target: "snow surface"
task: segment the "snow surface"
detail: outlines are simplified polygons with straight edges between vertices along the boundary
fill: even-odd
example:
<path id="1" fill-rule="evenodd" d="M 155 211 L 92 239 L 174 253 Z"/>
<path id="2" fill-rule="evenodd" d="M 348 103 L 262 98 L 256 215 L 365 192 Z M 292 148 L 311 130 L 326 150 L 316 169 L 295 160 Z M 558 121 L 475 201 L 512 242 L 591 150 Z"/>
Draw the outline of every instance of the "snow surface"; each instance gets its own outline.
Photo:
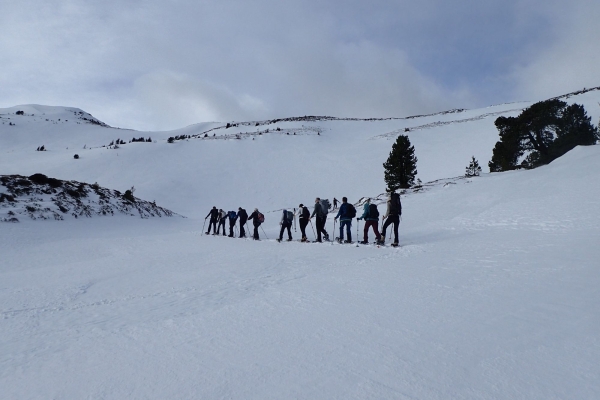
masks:
<path id="1" fill-rule="evenodd" d="M 404 196 L 399 249 L 327 244 L 277 243 L 279 208 L 311 204 L 315 196 L 357 199 L 384 192 L 382 165 L 397 133 L 407 129 L 419 160 L 419 176 L 424 181 L 461 175 L 473 154 L 485 168 L 497 136 L 493 123 L 499 112 L 515 115 L 530 102 L 418 118 L 381 121 L 320 120 L 215 129 L 215 138 L 165 142 L 169 136 L 198 134 L 223 124 L 203 124 L 172 132 L 141 133 L 69 121 L 61 125 L 0 109 L 1 120 L 9 119 L 17 125 L 0 124 L 0 170 L 4 175 L 43 173 L 51 177 L 89 182 L 124 191 L 135 184 L 138 196 L 191 218 L 145 219 L 119 216 L 59 221 L 31 221 L 0 225 L 0 386 L 5 399 L 231 398 L 240 399 L 365 399 L 591 399 L 600 398 L 600 246 L 600 146 L 579 147 L 549 165 L 535 170 L 488 174 L 478 178 L 441 181 L 422 192 Z M 202 221 L 212 205 L 228 209 L 259 207 L 268 217 L 263 227 L 270 240 L 254 241 L 202 235 Z M 571 97 L 567 101 L 582 103 L 597 124 L 599 93 L 594 91 Z M 118 137 L 125 139 L 151 135 L 157 143 L 129 143 L 116 150 L 99 147 Z M 270 129 L 270 133 L 227 140 L 217 136 Z M 277 127 L 295 130 L 297 136 L 271 132 Z M 48 152 L 34 151 L 43 143 Z M 331 217 L 326 228 L 332 233 Z"/>

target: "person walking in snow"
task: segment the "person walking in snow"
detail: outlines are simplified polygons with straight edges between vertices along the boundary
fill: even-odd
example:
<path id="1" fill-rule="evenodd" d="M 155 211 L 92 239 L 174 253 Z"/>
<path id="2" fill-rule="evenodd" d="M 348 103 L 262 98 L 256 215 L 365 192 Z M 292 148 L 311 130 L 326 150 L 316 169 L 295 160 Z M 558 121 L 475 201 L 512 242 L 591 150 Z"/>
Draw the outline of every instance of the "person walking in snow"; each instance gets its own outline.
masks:
<path id="1" fill-rule="evenodd" d="M 317 242 L 322 242 L 322 234 L 325 241 L 329 241 L 329 236 L 325 229 L 325 225 L 327 216 L 327 212 L 324 211 L 321 202 L 320 198 L 317 197 L 315 200 L 315 207 L 312 214 L 310 218 L 311 219 L 316 216 Z"/>
<path id="2" fill-rule="evenodd" d="M 310 218 L 310 212 L 307 207 L 300 203 L 299 208 L 297 214 L 299 219 L 298 219 L 302 237 L 301 241 L 303 242 L 307 242 L 308 241 L 306 235 L 305 229 L 309 222 Z"/>
<path id="3" fill-rule="evenodd" d="M 288 213 L 288 211 L 284 209 L 282 213 L 282 217 L 280 222 L 281 228 L 279 238 L 277 241 L 281 243 L 285 229 L 287 229 L 288 233 L 288 241 L 292 241 L 291 227 L 293 222 L 294 216 L 293 212 L 289 211 Z"/>
<path id="4" fill-rule="evenodd" d="M 223 234 L 221 235 L 225 236 L 226 234 L 225 230 L 226 216 L 227 216 L 223 209 L 219 209 L 218 220 L 217 235 L 219 235 L 222 227 Z"/>
<path id="5" fill-rule="evenodd" d="M 338 201 L 334 196 L 333 203 L 333 208 L 334 210 L 337 209 L 338 205 Z"/>
<path id="6" fill-rule="evenodd" d="M 372 227 L 376 237 L 376 243 L 382 244 L 381 240 L 381 236 L 378 230 L 378 224 L 379 214 L 376 205 L 370 203 L 369 197 L 365 202 L 363 210 L 363 215 L 357 220 L 365 219 L 364 234 L 364 239 L 360 244 L 368 244 L 368 233 L 369 227 Z"/>
<path id="7" fill-rule="evenodd" d="M 335 218 L 336 221 L 340 217 L 340 235 L 337 242 L 344 243 L 352 243 L 351 228 L 351 224 L 352 220 L 356 215 L 356 211 L 353 205 L 347 202 L 347 198 L 343 196 L 342 200 L 342 204 Z M 344 225 L 346 228 L 347 236 L 347 240 L 344 241 Z"/>
<path id="8" fill-rule="evenodd" d="M 245 209 L 244 209 L 240 207 L 238 209 L 238 215 L 240 226 L 240 238 L 245 238 L 246 236 L 244 226 L 245 226 L 248 219 L 248 215 Z"/>
<path id="9" fill-rule="evenodd" d="M 216 226 L 219 216 L 219 212 L 215 206 L 213 206 L 213 207 L 205 218 L 205 220 L 209 217 L 210 217 L 208 231 L 204 233 L 206 234 L 210 234 L 211 229 L 211 225 L 213 229 L 213 234 L 215 234 L 217 230 L 217 226 Z"/>
<path id="10" fill-rule="evenodd" d="M 227 218 L 229 221 L 229 237 L 234 237 L 234 229 L 238 216 L 236 212 L 234 211 L 229 211 L 227 214 Z"/>
<path id="11" fill-rule="evenodd" d="M 393 192 L 395 193 L 390 193 L 389 198 L 387 202 L 387 208 L 386 213 L 384 216 L 385 223 L 383 224 L 382 233 L 382 237 L 381 241 L 384 242 L 385 240 L 387 227 L 391 224 L 393 224 L 394 236 L 394 241 L 391 246 L 397 247 L 399 242 L 398 237 L 398 230 L 400 217 L 402 212 L 402 208 L 400 200 L 400 194 Z"/>
<path id="12" fill-rule="evenodd" d="M 253 213 L 248 217 L 248 220 L 252 220 L 253 222 L 254 229 L 253 238 L 255 240 L 260 240 L 259 237 L 258 229 L 261 224 L 264 220 L 264 218 L 257 208 L 255 208 Z"/>

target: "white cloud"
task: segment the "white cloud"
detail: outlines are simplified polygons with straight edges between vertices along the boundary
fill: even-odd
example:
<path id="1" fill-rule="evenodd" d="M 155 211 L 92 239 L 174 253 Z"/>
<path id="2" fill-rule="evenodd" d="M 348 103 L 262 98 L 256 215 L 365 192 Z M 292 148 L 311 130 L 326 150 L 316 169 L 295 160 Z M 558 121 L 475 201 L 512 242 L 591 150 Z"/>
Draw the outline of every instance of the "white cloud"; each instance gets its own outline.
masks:
<path id="1" fill-rule="evenodd" d="M 516 96 L 529 100 L 541 99 L 558 95 L 588 87 L 600 86 L 600 54 L 598 43 L 600 36 L 600 3 L 588 1 L 572 2 L 568 8 L 553 9 L 557 12 L 553 16 L 554 27 L 556 40 L 547 47 L 531 50 L 533 54 L 530 59 L 515 67 L 512 78 L 516 83 L 515 88 Z"/>

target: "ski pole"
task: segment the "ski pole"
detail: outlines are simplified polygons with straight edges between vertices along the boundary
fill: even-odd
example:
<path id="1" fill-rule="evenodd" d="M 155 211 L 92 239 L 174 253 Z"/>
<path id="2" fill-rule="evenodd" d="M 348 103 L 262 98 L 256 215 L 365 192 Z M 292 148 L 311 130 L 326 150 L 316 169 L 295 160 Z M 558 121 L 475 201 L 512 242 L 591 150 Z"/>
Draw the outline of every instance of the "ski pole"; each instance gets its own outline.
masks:
<path id="1" fill-rule="evenodd" d="M 261 229 L 263 232 L 267 240 L 269 240 L 268 236 L 266 234 L 261 224 L 260 228 L 261 226 Z"/>
<path id="2" fill-rule="evenodd" d="M 335 218 L 334 220 L 334 229 L 333 233 L 335 236 L 336 230 L 336 224 L 337 220 Z M 340 238 L 341 240 L 341 235 Z"/>
<path id="3" fill-rule="evenodd" d="M 359 220 L 357 217 L 357 232 L 356 237 L 357 243 L 358 245 L 359 233 Z"/>
<path id="4" fill-rule="evenodd" d="M 202 230 L 202 232 L 201 236 L 205 235 L 204 234 L 204 229 L 206 222 L 206 218 L 205 218 Z"/>
<path id="5" fill-rule="evenodd" d="M 293 219 L 294 225 L 294 231 L 297 232 L 296 227 L 296 210 L 294 207 L 293 211 L 294 209 L 294 215 L 293 213 L 294 217 Z"/>
<path id="6" fill-rule="evenodd" d="M 314 228 L 314 227 L 312 223 L 312 221 L 310 218 L 309 221 L 311 225 L 311 227 L 313 231 L 314 237 L 315 235 L 315 241 L 317 238 L 316 234 Z"/>

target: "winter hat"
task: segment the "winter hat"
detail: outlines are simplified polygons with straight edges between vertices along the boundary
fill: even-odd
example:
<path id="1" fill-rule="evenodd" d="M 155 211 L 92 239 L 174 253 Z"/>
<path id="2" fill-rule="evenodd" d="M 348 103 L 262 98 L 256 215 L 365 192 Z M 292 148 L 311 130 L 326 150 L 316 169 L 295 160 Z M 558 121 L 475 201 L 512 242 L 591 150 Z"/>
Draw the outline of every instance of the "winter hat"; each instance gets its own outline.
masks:
<path id="1" fill-rule="evenodd" d="M 258 208 L 255 208 L 254 211 L 257 212 L 258 210 Z"/>
<path id="2" fill-rule="evenodd" d="M 305 206 L 302 204 L 299 205 L 300 209 L 301 208 Z"/>

